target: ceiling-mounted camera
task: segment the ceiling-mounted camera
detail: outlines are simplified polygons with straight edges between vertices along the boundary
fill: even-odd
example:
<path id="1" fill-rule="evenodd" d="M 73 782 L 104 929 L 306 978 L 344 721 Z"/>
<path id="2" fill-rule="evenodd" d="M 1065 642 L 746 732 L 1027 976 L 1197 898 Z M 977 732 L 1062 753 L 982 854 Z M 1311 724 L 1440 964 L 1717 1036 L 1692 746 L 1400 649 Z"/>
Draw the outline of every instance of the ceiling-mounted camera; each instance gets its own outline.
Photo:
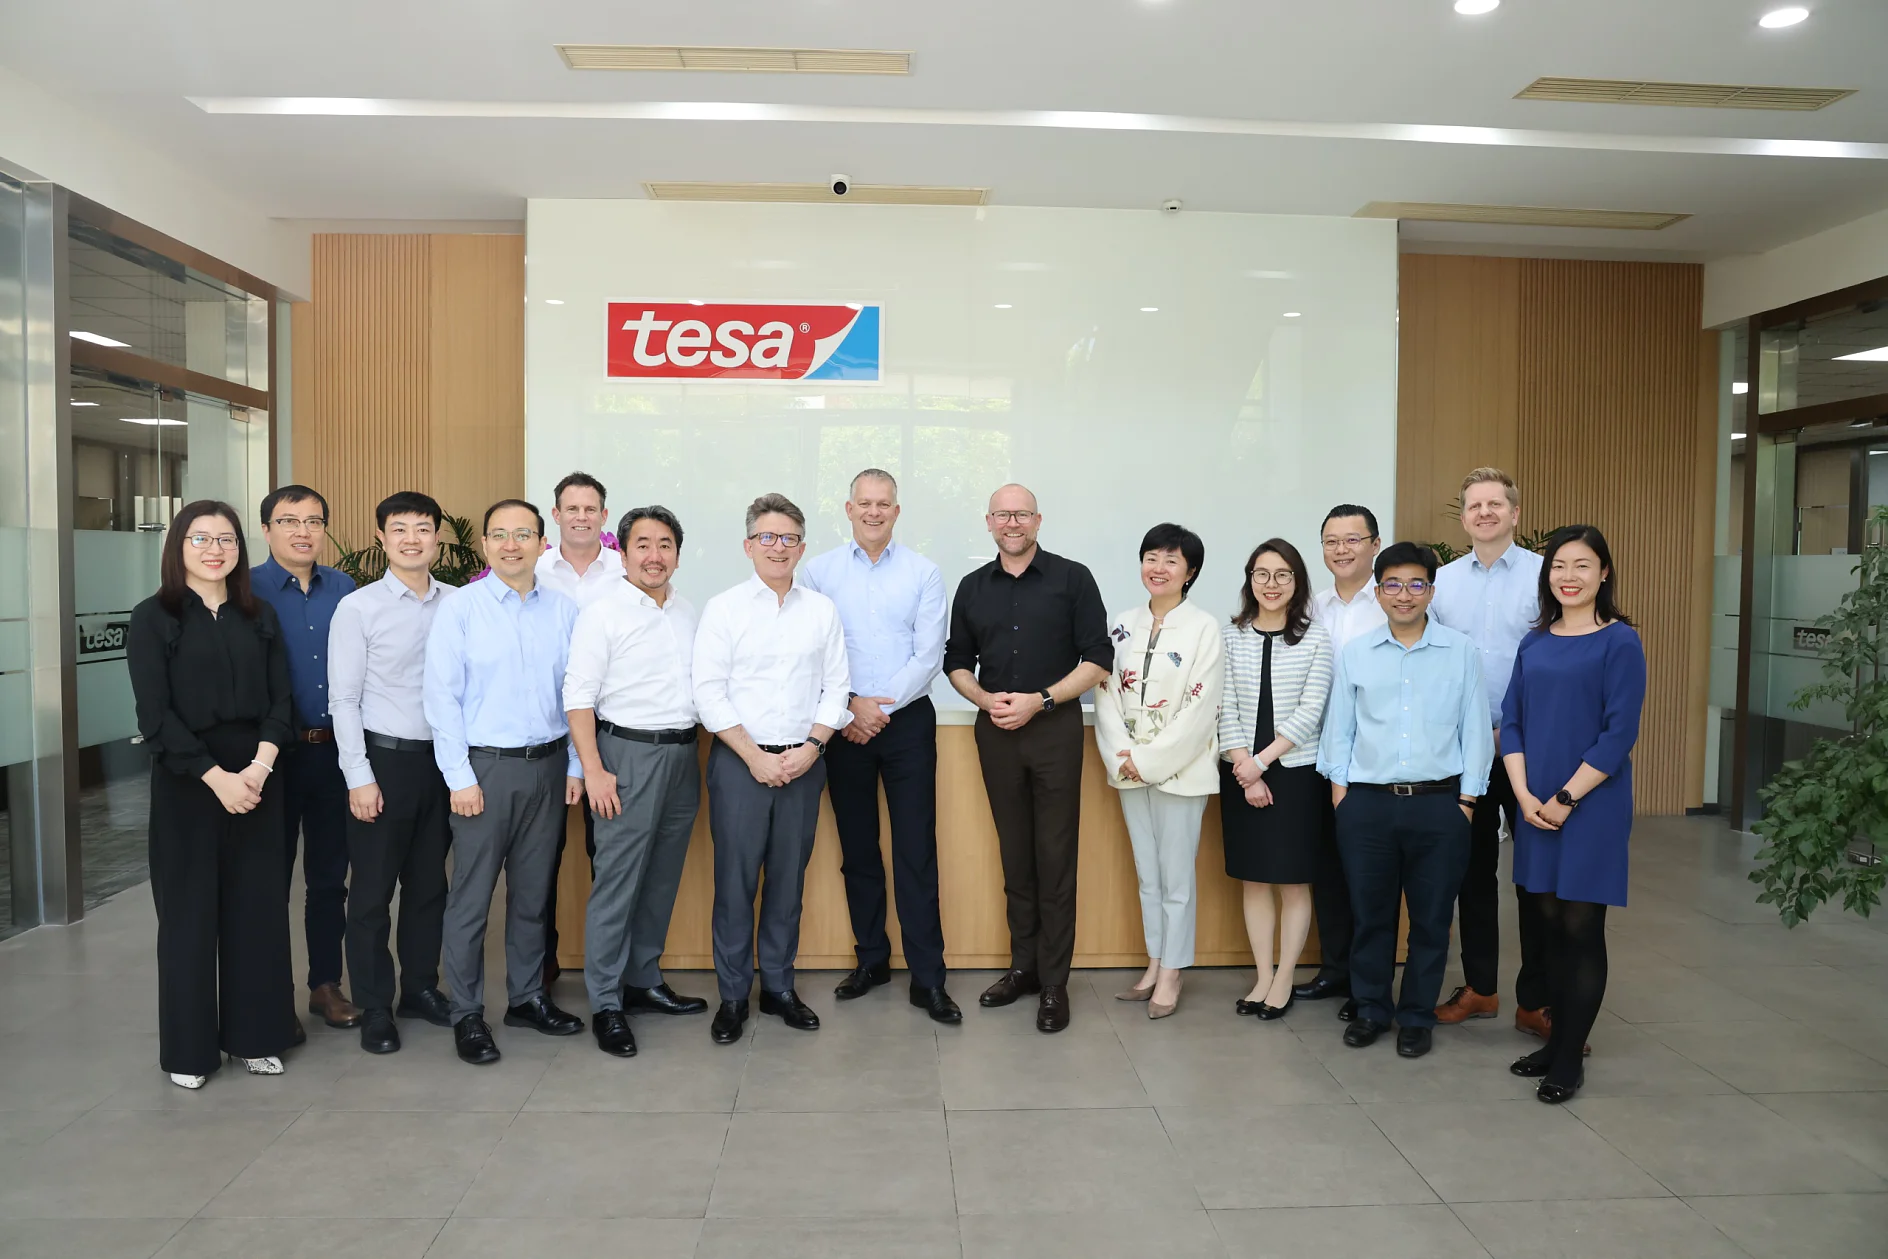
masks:
<path id="1" fill-rule="evenodd" d="M 834 195 L 843 197 L 849 192 L 852 181 L 849 176 L 842 174 L 831 175 L 831 190 Z"/>

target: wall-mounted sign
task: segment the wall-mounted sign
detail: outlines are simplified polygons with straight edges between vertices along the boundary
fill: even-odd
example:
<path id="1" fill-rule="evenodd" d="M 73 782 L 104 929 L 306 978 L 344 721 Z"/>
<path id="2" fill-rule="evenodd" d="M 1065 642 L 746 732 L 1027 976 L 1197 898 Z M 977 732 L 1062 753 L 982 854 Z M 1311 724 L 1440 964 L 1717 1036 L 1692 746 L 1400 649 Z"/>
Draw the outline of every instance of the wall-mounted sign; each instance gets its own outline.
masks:
<path id="1" fill-rule="evenodd" d="M 1792 642 L 1795 650 L 1819 653 L 1827 646 L 1833 632 L 1827 628 L 1798 626 L 1793 628 Z"/>
<path id="2" fill-rule="evenodd" d="M 93 621 L 78 623 L 78 655 L 80 659 L 101 657 L 114 653 L 122 653 L 125 649 L 129 621 L 117 620 L 105 622 Z"/>
<path id="3" fill-rule="evenodd" d="M 720 303 L 629 301 L 608 302 L 607 369 L 611 378 L 687 380 L 814 380 L 868 383 L 882 383 L 882 328 L 880 304 L 756 302 Z"/>

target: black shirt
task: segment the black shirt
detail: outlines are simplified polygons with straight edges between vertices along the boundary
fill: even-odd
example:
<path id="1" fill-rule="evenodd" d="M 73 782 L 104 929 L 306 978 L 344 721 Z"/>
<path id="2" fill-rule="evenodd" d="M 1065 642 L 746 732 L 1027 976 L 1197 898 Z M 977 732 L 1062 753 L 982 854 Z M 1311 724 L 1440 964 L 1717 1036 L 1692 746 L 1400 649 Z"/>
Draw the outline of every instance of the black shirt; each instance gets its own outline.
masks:
<path id="1" fill-rule="evenodd" d="M 292 742 L 290 684 L 286 652 L 275 611 L 261 599 L 254 619 L 245 616 L 233 602 L 225 602 L 214 616 L 194 592 L 186 590 L 177 617 L 166 610 L 155 595 L 134 608 L 127 638 L 127 657 L 139 728 L 156 762 L 181 777 L 199 778 L 219 762 L 199 734 L 213 727 L 233 722 L 258 726 L 258 739 L 284 748 Z"/>
<path id="2" fill-rule="evenodd" d="M 961 669 L 976 671 L 980 685 L 992 692 L 1041 692 L 1062 679 L 1084 661 L 1108 671 L 1113 667 L 1113 649 L 1107 633 L 1107 618 L 1096 582 L 1085 565 L 1038 549 L 1020 577 L 1009 576 L 998 558 L 964 576 L 955 593 L 943 663 L 946 674 Z"/>

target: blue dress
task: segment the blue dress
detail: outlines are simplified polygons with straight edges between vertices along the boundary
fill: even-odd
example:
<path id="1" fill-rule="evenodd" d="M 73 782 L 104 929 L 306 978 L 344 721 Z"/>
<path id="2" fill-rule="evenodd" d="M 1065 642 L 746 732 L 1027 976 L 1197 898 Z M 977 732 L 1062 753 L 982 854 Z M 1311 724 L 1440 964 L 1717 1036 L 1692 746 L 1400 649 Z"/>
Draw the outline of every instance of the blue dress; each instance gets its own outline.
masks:
<path id="1" fill-rule="evenodd" d="M 1500 753 L 1524 752 L 1529 794 L 1549 802 L 1583 763 L 1610 776 L 1582 800 L 1557 832 L 1519 822 L 1514 838 L 1513 879 L 1530 892 L 1555 894 L 1562 899 L 1625 906 L 1627 898 L 1629 837 L 1633 814 L 1630 755 L 1637 738 L 1646 686 L 1646 665 L 1640 636 L 1631 627 L 1616 621 L 1589 635 L 1559 636 L 1537 629 L 1521 640 L 1504 702 Z"/>

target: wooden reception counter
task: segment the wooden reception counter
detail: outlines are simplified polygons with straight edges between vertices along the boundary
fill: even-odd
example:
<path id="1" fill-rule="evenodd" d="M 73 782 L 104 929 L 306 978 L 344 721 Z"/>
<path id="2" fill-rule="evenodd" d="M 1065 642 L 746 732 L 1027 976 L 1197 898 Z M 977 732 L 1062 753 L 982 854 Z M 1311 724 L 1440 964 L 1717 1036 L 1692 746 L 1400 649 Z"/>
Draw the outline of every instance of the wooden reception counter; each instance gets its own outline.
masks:
<path id="1" fill-rule="evenodd" d="M 998 841 L 983 784 L 968 713 L 942 711 L 939 725 L 938 826 L 940 900 L 948 964 L 954 968 L 1004 968 L 1010 959 Z M 1146 960 L 1135 872 L 1117 792 L 1107 785 L 1092 736 L 1086 742 L 1081 826 L 1075 966 L 1082 967 L 1143 966 Z M 808 870 L 798 966 L 807 969 L 848 969 L 856 963 L 840 868 L 840 852 L 830 806 L 823 802 L 815 850 Z M 1197 965 L 1251 964 L 1241 906 L 1241 885 L 1224 873 L 1217 798 L 1208 803 L 1199 855 Z M 711 969 L 712 865 L 705 790 L 663 959 L 665 968 Z M 583 920 L 591 877 L 583 853 L 581 809 L 572 809 L 558 896 L 559 963 L 566 967 L 582 966 Z M 895 907 L 888 907 L 894 967 L 903 967 Z M 881 834 L 889 872 L 889 829 L 881 801 Z M 1303 960 L 1318 959 L 1315 926 Z M 709 742 L 704 733 L 699 751 L 705 763 Z"/>

